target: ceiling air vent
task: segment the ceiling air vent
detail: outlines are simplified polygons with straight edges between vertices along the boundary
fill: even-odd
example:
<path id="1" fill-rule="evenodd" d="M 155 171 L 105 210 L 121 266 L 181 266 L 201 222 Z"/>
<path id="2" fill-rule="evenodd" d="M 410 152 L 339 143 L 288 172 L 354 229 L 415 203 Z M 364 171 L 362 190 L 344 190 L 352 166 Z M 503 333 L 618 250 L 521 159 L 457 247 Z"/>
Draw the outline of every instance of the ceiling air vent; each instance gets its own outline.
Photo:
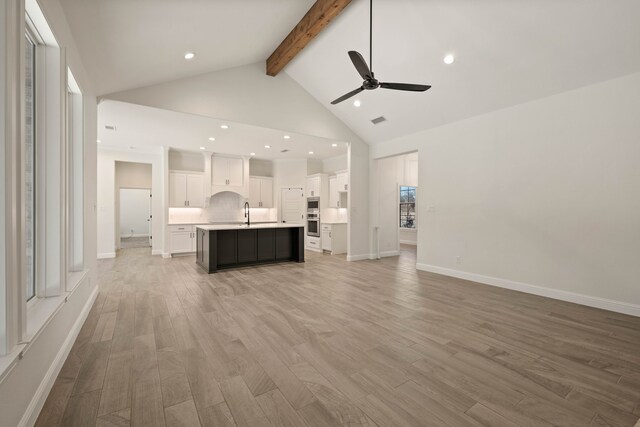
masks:
<path id="1" fill-rule="evenodd" d="M 375 125 L 384 122 L 388 120 L 383 116 L 379 116 L 379 117 L 372 119 L 371 122 Z"/>
<path id="2" fill-rule="evenodd" d="M 105 125 L 105 129 L 109 130 L 116 131 L 116 126 L 112 125 Z"/>
<path id="3" fill-rule="evenodd" d="M 288 149 L 284 149 L 279 152 L 281 153 L 285 153 L 289 151 Z"/>

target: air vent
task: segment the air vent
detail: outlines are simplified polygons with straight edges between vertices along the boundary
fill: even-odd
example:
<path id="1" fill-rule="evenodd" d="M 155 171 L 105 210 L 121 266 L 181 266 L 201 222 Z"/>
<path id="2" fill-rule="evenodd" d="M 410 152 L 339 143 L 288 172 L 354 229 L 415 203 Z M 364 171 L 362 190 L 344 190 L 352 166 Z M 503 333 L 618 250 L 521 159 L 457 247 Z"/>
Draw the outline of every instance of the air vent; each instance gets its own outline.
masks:
<path id="1" fill-rule="evenodd" d="M 116 126 L 112 125 L 105 125 L 105 129 L 109 130 L 116 131 Z"/>
<path id="2" fill-rule="evenodd" d="M 285 153 L 289 151 L 288 149 L 284 149 L 279 152 L 281 153 Z"/>
<path id="3" fill-rule="evenodd" d="M 379 116 L 379 117 L 372 119 L 371 122 L 375 125 L 384 122 L 388 120 L 383 116 Z"/>

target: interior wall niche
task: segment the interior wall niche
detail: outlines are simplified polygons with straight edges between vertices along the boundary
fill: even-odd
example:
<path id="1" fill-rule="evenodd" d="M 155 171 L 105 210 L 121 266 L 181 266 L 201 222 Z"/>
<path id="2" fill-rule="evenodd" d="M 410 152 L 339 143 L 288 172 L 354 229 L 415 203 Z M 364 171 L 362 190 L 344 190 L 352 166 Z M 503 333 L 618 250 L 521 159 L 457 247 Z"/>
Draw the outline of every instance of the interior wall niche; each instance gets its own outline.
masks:
<path id="1" fill-rule="evenodd" d="M 172 170 L 204 172 L 205 167 L 204 157 L 202 153 L 197 153 L 175 150 L 169 150 L 169 169 Z"/>

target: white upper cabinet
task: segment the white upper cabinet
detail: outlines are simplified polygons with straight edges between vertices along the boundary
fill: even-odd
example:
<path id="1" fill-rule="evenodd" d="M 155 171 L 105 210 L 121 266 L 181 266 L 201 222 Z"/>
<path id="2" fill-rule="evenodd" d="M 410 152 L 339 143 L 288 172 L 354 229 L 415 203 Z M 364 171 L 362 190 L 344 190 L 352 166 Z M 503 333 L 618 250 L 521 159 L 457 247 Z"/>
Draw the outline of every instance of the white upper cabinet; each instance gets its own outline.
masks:
<path id="1" fill-rule="evenodd" d="M 250 177 L 250 206 L 252 207 L 273 208 L 273 179 L 266 177 Z"/>
<path id="2" fill-rule="evenodd" d="M 204 208 L 204 176 L 201 174 L 187 174 L 187 203 L 188 207 L 193 207 Z"/>
<path id="3" fill-rule="evenodd" d="M 344 192 L 348 191 L 348 173 L 346 172 L 336 173 L 336 181 L 337 187 L 339 192 Z"/>
<path id="4" fill-rule="evenodd" d="M 307 177 L 307 197 L 320 197 L 321 187 L 321 180 L 320 176 L 315 176 L 311 177 Z"/>
<path id="5" fill-rule="evenodd" d="M 332 176 L 328 178 L 329 186 L 329 207 L 336 208 L 338 207 L 339 198 L 338 195 L 337 178 L 336 176 Z"/>
<path id="6" fill-rule="evenodd" d="M 244 183 L 244 161 L 242 158 L 232 157 L 227 157 L 214 155 L 212 158 L 212 186 L 226 186 L 241 187 Z"/>
<path id="7" fill-rule="evenodd" d="M 204 207 L 204 178 L 203 174 L 199 173 L 170 172 L 169 177 L 169 207 L 196 207 L 200 208 Z"/>

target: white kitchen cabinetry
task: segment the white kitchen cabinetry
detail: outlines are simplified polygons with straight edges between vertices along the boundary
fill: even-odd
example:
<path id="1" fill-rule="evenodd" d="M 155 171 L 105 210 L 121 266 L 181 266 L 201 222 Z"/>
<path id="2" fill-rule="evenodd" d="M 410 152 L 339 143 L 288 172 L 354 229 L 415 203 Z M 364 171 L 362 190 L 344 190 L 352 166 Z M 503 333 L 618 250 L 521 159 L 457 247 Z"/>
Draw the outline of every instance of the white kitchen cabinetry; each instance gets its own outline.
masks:
<path id="1" fill-rule="evenodd" d="M 214 155 L 212 158 L 212 186 L 242 187 L 244 182 L 244 160 L 241 158 L 220 156 Z"/>
<path id="2" fill-rule="evenodd" d="M 273 178 L 265 177 L 250 177 L 250 188 L 249 192 L 250 207 L 273 208 Z"/>
<path id="3" fill-rule="evenodd" d="M 196 238 L 195 227 L 191 225 L 187 225 L 181 226 L 177 225 L 169 226 L 170 242 L 170 250 L 171 254 L 190 253 L 196 251 Z"/>
<path id="4" fill-rule="evenodd" d="M 321 224 L 321 238 L 322 250 L 330 252 L 332 255 L 346 253 L 347 249 L 347 224 L 341 223 L 337 223 L 333 224 Z"/>
<path id="5" fill-rule="evenodd" d="M 319 176 L 312 176 L 307 178 L 307 197 L 320 197 L 321 193 L 321 177 Z"/>
<path id="6" fill-rule="evenodd" d="M 204 207 L 204 177 L 202 173 L 192 173 L 172 171 L 169 174 L 169 207 L 185 207 L 200 208 Z"/>
<path id="7" fill-rule="evenodd" d="M 347 173 L 345 172 L 343 173 L 337 173 L 336 176 L 329 177 L 329 207 L 334 208 L 347 208 L 347 196 L 348 192 L 347 190 L 348 186 Z"/>

